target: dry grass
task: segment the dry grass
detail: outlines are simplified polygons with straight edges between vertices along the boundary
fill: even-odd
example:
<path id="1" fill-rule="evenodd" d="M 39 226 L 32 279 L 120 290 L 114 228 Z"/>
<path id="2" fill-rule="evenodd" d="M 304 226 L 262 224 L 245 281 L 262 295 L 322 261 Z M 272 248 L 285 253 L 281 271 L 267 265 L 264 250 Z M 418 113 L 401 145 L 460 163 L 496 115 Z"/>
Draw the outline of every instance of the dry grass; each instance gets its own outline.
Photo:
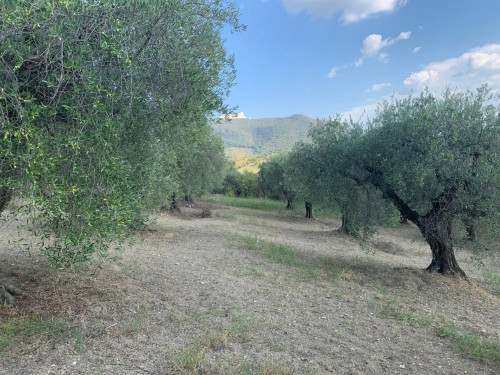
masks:
<path id="1" fill-rule="evenodd" d="M 268 374 L 390 373 L 400 371 L 400 363 L 418 362 L 412 358 L 417 354 L 424 367 L 411 369 L 415 373 L 429 373 L 444 361 L 443 373 L 458 373 L 466 369 L 471 373 L 493 374 L 500 368 L 498 314 L 500 302 L 497 296 L 468 282 L 426 273 L 411 262 L 427 263 L 416 251 L 409 227 L 398 237 L 382 233 L 375 251 L 365 252 L 355 241 L 332 230 L 327 221 L 307 221 L 295 213 L 209 207 L 215 218 L 226 214 L 228 221 L 161 215 L 151 231 L 124 255 L 124 261 L 103 264 L 103 270 L 87 269 L 78 274 L 67 271 L 53 271 L 35 254 L 32 261 L 23 254 L 3 249 L 0 273 L 12 283 L 20 286 L 30 294 L 18 299 L 22 309 L 0 308 L 0 346 L 4 346 L 1 361 L 20 358 L 9 363 L 10 369 L 35 373 L 41 369 L 46 358 L 45 374 L 53 363 L 68 366 L 78 357 L 80 374 L 104 373 L 109 374 Z M 487 273 L 479 273 L 491 292 L 497 287 L 498 266 L 491 264 Z M 193 212 L 201 211 L 201 207 L 192 207 Z M 411 345 L 411 353 L 404 350 Z M 270 225 L 257 225 L 264 221 Z"/>

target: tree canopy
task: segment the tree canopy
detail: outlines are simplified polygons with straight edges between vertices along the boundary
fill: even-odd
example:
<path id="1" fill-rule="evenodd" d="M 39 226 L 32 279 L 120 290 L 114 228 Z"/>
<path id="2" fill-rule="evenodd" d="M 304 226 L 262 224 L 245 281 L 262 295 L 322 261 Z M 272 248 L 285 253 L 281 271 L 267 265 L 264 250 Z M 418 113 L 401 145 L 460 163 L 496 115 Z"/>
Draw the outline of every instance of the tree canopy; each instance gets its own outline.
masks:
<path id="1" fill-rule="evenodd" d="M 128 232 L 145 222 L 140 209 L 168 204 L 173 194 L 200 194 L 222 184 L 224 157 L 221 139 L 213 134 L 208 119 L 218 113 L 232 112 L 224 103 L 235 76 L 233 57 L 227 54 L 221 34 L 225 27 L 237 32 L 244 27 L 238 23 L 238 6 L 222 0 L 205 0 L 194 2 L 183 0 L 127 0 L 116 2 L 101 0 L 76 1 L 13 0 L 0 2 L 0 82 L 0 138 L 0 213 L 10 202 L 30 217 L 30 229 L 41 238 L 46 255 L 57 266 L 66 266 L 91 259 L 94 255 L 107 256 L 109 243 L 125 238 Z"/>
<path id="2" fill-rule="evenodd" d="M 386 210 L 381 201 L 391 202 L 402 217 L 416 224 L 432 250 L 432 261 L 427 270 L 465 276 L 455 259 L 454 246 L 466 237 L 470 246 L 482 242 L 484 250 L 488 240 L 495 237 L 499 225 L 500 193 L 500 110 L 497 97 L 485 86 L 474 92 L 455 92 L 447 90 L 439 96 L 424 90 L 420 95 L 384 101 L 373 118 L 364 126 L 338 118 L 320 122 L 311 133 L 313 145 L 298 145 L 290 158 L 290 175 L 296 180 L 294 186 L 321 201 L 334 202 L 348 215 L 371 217 L 374 211 Z"/>

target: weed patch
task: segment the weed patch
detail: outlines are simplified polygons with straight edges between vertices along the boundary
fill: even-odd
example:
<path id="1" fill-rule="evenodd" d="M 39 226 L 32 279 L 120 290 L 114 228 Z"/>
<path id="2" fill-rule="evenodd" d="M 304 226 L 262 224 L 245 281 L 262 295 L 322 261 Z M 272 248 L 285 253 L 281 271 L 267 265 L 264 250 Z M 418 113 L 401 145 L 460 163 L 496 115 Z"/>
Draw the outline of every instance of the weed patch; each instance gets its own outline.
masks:
<path id="1" fill-rule="evenodd" d="M 468 357 L 490 364 L 493 363 L 500 365 L 500 340 L 496 340 L 492 342 L 486 340 L 475 333 L 467 333 L 463 334 L 460 334 L 456 340 L 455 344 L 460 351 Z"/>
<path id="2" fill-rule="evenodd" d="M 500 365 L 500 340 L 488 341 L 476 333 L 472 332 L 460 333 L 454 324 L 445 323 L 437 327 L 436 331 L 439 336 L 444 338 L 445 337 L 450 339 L 455 347 L 465 356 L 488 364 L 495 364 Z"/>
<path id="3" fill-rule="evenodd" d="M 472 332 L 461 333 L 454 324 L 444 322 L 438 326 L 432 317 L 427 315 L 421 316 L 411 310 L 398 306 L 398 302 L 396 297 L 392 297 L 382 292 L 383 304 L 377 314 L 378 317 L 386 318 L 390 318 L 415 325 L 429 327 L 434 326 L 436 334 L 440 337 L 449 339 L 456 349 L 466 357 L 471 358 L 489 364 L 495 364 L 500 365 L 500 340 L 488 341 L 476 333 Z"/>
<path id="4" fill-rule="evenodd" d="M 204 196 L 202 199 L 209 202 L 228 206 L 246 208 L 270 211 L 284 209 L 284 204 L 283 202 L 265 199 L 251 198 L 242 198 L 232 197 L 221 195 L 211 195 L 209 196 Z"/>
<path id="5" fill-rule="evenodd" d="M 204 374 L 210 372 L 210 366 L 207 360 L 207 348 L 200 345 L 193 344 L 180 351 L 172 351 L 166 366 L 166 372 L 169 374 Z"/>
<path id="6" fill-rule="evenodd" d="M 291 375 L 295 373 L 292 368 L 280 362 L 278 362 L 272 359 L 266 359 L 263 363 L 259 363 L 255 364 L 248 360 L 241 361 L 234 369 L 230 374 L 239 375 Z"/>
<path id="7" fill-rule="evenodd" d="M 493 293 L 498 296 L 500 296 L 500 275 L 499 273 L 495 273 L 487 269 L 483 273 L 485 281 L 490 284 L 493 288 Z"/>
<path id="8" fill-rule="evenodd" d="M 203 335 L 197 338 L 195 345 L 209 349 L 215 351 L 219 350 L 226 347 L 229 343 L 229 335 L 228 331 L 222 330 L 220 331 L 210 332 Z"/>
<path id="9" fill-rule="evenodd" d="M 226 325 L 225 328 L 229 336 L 241 342 L 248 342 L 250 339 L 250 333 L 255 330 L 258 325 L 257 320 L 245 312 L 239 312 L 232 322 Z"/>
<path id="10" fill-rule="evenodd" d="M 417 316 L 414 311 L 405 308 L 399 307 L 397 297 L 383 296 L 383 302 L 380 309 L 376 315 L 382 318 L 392 318 L 399 321 L 403 322 L 407 322 L 414 325 L 420 325 L 421 321 Z"/>
<path id="11" fill-rule="evenodd" d="M 34 337 L 42 337 L 49 341 L 56 342 L 60 342 L 64 340 L 75 339 L 75 350 L 82 350 L 84 345 L 83 335 L 80 329 L 62 320 L 56 319 L 49 320 L 34 316 L 12 314 L 6 317 L 5 322 L 0 323 L 0 352 L 6 351 L 11 347 L 23 341 L 32 341 Z M 2 309 L 13 309 L 9 307 L 2 307 Z"/>
<path id="12" fill-rule="evenodd" d="M 367 264 L 369 262 L 356 258 L 346 260 L 330 257 L 311 257 L 292 247 L 262 240 L 256 237 L 246 236 L 233 236 L 228 239 L 230 244 L 249 250 L 256 251 L 272 262 L 283 265 L 295 270 L 295 274 L 298 278 L 308 280 L 316 279 L 322 274 L 324 278 L 334 281 L 340 279 L 358 281 L 363 277 L 352 268 Z"/>

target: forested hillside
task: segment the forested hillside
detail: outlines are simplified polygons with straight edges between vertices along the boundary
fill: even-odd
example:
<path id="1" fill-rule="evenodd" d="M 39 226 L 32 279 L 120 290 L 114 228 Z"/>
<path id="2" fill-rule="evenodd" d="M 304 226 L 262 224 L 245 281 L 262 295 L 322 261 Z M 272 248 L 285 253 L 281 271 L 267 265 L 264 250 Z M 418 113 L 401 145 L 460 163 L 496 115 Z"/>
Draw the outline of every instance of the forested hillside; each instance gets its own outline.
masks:
<path id="1" fill-rule="evenodd" d="M 309 129 L 316 121 L 303 115 L 294 115 L 283 118 L 267 118 L 257 119 L 239 118 L 221 122 L 220 124 L 213 124 L 214 130 L 223 137 L 226 153 L 232 156 L 246 156 L 291 150 L 293 146 L 296 142 L 306 140 Z"/>

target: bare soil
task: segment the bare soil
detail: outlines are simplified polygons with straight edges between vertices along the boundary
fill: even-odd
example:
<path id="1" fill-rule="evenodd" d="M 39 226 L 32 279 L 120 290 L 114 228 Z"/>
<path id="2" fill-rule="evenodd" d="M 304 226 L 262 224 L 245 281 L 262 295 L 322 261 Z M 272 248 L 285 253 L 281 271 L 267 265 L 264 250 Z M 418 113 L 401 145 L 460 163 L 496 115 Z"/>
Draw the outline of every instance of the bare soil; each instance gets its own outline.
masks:
<path id="1" fill-rule="evenodd" d="M 156 215 L 150 231 L 140 234 L 135 243 L 124 248 L 117 261 L 103 263 L 101 269 L 91 267 L 79 273 L 49 269 L 45 260 L 38 254 L 29 255 L 8 243 L 19 236 L 19 229 L 14 222 L 0 226 L 0 278 L 22 288 L 29 295 L 18 298 L 19 308 L 0 308 L 0 325 L 15 316 L 36 316 L 68 322 L 79 333 L 60 338 L 41 334 L 16 341 L 0 354 L 0 374 L 328 374 L 499 374 L 498 364 L 472 359 L 459 350 L 450 337 L 440 337 L 436 330 L 442 324 L 453 324 L 457 332 L 478 332 L 484 340 L 498 340 L 500 336 L 500 298 L 489 291 L 481 270 L 466 251 L 458 251 L 458 260 L 471 282 L 428 273 L 423 270 L 430 262 L 430 250 L 412 225 L 381 229 L 369 243 L 361 244 L 336 230 L 341 224 L 334 220 L 306 220 L 300 213 L 283 210 L 271 212 L 234 208 L 200 203 L 181 208 L 181 213 Z M 292 247 L 312 260 L 321 259 L 338 267 L 331 275 L 284 265 L 241 245 L 242 235 Z M 499 273 L 499 262 L 490 261 L 487 268 Z"/>

